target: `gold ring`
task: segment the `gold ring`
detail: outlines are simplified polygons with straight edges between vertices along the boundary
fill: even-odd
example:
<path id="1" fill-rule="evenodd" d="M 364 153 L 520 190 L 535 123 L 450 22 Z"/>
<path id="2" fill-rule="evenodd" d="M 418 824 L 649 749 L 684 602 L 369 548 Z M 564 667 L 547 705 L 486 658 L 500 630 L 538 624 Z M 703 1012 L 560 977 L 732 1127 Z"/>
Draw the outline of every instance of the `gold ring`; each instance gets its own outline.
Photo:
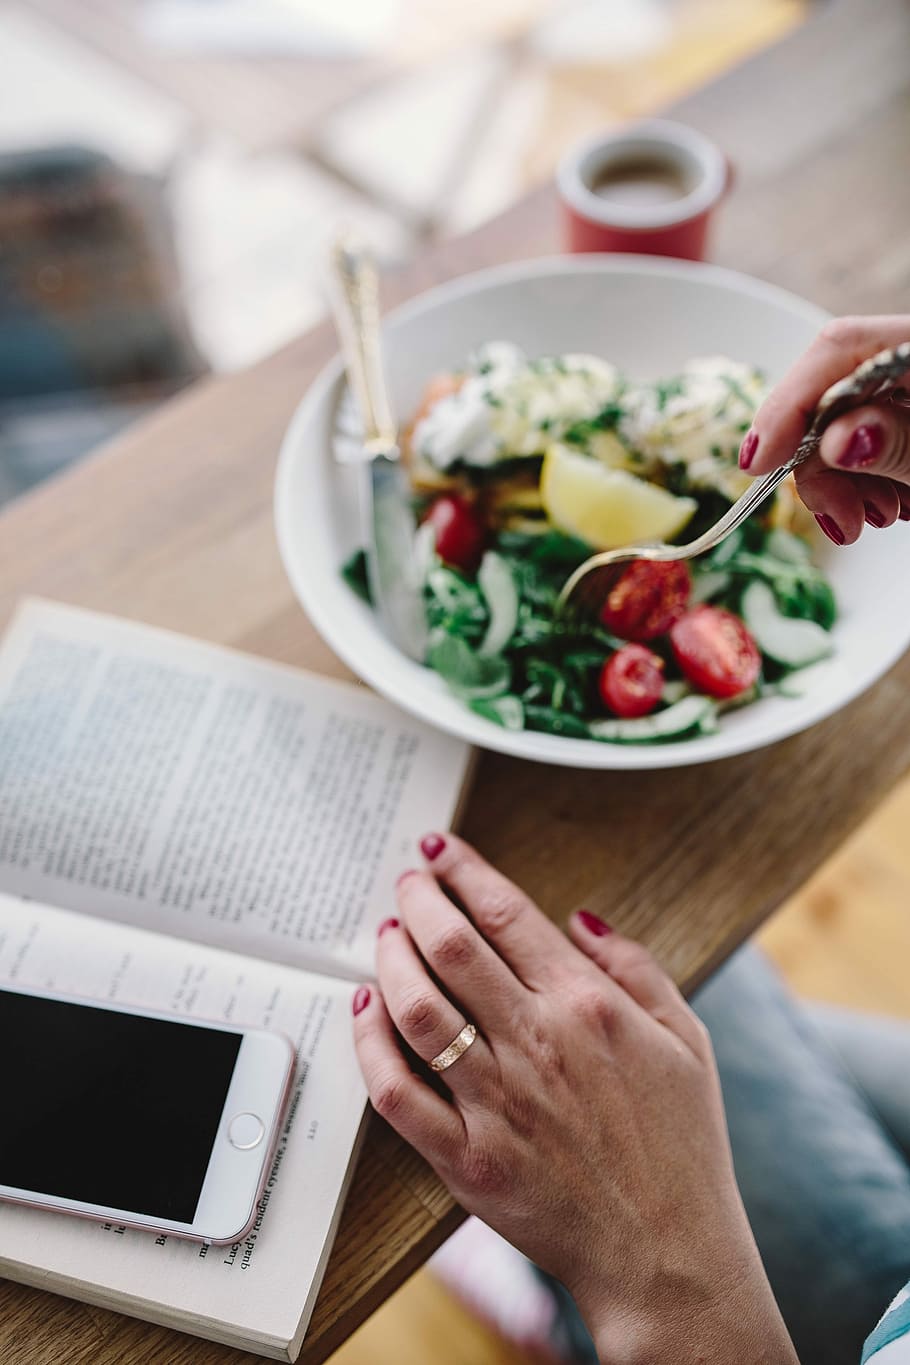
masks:
<path id="1" fill-rule="evenodd" d="M 433 1059 L 429 1063 L 430 1068 L 435 1072 L 441 1072 L 448 1068 L 468 1050 L 475 1040 L 477 1032 L 474 1024 L 467 1022 L 453 1042 Z"/>

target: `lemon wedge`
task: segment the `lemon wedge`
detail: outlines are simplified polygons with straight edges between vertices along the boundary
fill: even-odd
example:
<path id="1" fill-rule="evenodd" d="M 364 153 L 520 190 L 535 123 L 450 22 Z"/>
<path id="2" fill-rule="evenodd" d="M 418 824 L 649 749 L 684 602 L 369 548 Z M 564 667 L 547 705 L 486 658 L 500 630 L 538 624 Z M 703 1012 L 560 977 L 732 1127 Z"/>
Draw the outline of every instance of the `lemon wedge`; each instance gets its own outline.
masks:
<path id="1" fill-rule="evenodd" d="M 633 543 L 671 539 L 681 531 L 695 512 L 698 503 L 692 498 L 675 496 L 663 488 L 620 469 L 611 468 L 594 459 L 577 453 L 562 445 L 554 444 L 546 452 L 542 468 L 540 490 L 544 508 L 551 523 L 560 529 L 587 542 L 596 549 L 608 549 Z"/>

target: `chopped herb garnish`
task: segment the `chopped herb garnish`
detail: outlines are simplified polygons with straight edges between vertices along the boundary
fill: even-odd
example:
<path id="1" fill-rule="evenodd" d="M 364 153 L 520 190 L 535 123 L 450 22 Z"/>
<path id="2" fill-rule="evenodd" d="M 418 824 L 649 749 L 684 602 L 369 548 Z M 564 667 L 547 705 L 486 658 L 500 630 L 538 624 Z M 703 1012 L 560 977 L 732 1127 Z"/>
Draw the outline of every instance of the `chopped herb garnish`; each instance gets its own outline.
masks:
<path id="1" fill-rule="evenodd" d="M 729 375 L 725 374 L 720 376 L 732 395 L 751 411 L 755 408 L 756 404 L 754 399 L 749 397 L 742 388 L 738 381 Z"/>
<path id="2" fill-rule="evenodd" d="M 604 406 L 592 417 L 579 420 L 566 429 L 563 439 L 569 443 L 583 445 L 587 444 L 595 433 L 603 431 L 616 431 L 624 414 L 622 407 L 614 400 Z"/>
<path id="3" fill-rule="evenodd" d="M 683 375 L 666 380 L 657 382 L 654 387 L 656 402 L 659 411 L 664 411 L 669 400 L 674 397 L 682 396 L 685 391 L 685 380 Z"/>

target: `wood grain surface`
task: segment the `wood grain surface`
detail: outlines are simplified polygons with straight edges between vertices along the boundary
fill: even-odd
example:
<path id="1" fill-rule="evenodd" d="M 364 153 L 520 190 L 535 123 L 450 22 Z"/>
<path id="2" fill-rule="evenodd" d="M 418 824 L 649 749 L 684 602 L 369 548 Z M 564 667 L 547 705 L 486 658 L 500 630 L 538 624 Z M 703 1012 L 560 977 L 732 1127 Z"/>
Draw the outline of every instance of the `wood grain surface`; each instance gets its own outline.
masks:
<path id="1" fill-rule="evenodd" d="M 673 773 L 574 773 L 484 754 L 464 823 L 465 833 L 559 919 L 583 903 L 649 944 L 684 988 L 697 983 L 830 855 L 910 767 L 910 659 L 903 660 L 876 688 L 830 721 L 761 753 Z M 36 593 L 146 621 L 338 676 L 346 673 L 299 611 L 281 568 L 272 532 L 271 497 L 276 455 L 285 426 L 304 387 L 334 348 L 328 328 L 320 328 L 244 374 L 204 381 L 76 469 L 20 500 L 0 515 L 0 624 L 24 593 Z M 842 0 L 826 5 L 807 27 L 673 111 L 722 142 L 737 163 L 738 179 L 717 240 L 716 258 L 787 285 L 836 311 L 910 311 L 910 181 L 903 172 L 910 157 L 910 10 L 903 0 Z M 374 1120 L 301 1360 L 320 1362 L 456 1227 L 461 1214 L 423 1163 Z M 240 1365 L 255 1358 L 10 1284 L 0 1285 L 0 1359 L 22 1365 L 67 1360 L 72 1365 Z M 502 260 L 545 253 L 558 245 L 554 196 L 546 187 L 473 235 L 444 244 L 387 283 L 390 302 L 456 274 Z"/>

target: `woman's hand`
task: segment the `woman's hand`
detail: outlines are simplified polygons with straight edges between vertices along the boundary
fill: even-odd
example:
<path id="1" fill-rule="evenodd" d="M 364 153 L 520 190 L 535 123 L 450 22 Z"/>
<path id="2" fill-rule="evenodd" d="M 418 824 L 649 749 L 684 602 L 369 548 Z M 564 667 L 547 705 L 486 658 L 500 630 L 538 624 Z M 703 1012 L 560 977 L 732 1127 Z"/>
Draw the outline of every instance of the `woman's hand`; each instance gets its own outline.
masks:
<path id="1" fill-rule="evenodd" d="M 429 835 L 422 843 L 427 869 L 406 873 L 397 886 L 399 916 L 379 927 L 378 988 L 361 987 L 354 999 L 356 1046 L 373 1105 L 428 1160 L 459 1201 L 566 1284 L 577 1300 L 605 1362 L 724 1362 L 753 1365 L 796 1360 L 762 1269 L 736 1188 L 712 1050 L 706 1032 L 675 987 L 646 951 L 582 910 L 571 918 L 568 938 L 517 888 L 457 837 Z M 436 1089 L 412 1055 L 428 1063 L 454 1040 L 468 1020 L 477 1026 L 477 1039 L 441 1076 Z"/>
<path id="2" fill-rule="evenodd" d="M 799 495 L 827 536 L 838 545 L 853 543 L 861 533 L 864 522 L 880 529 L 899 519 L 910 520 L 910 407 L 884 402 L 861 407 L 835 420 L 823 435 L 819 453 L 795 472 Z M 813 344 L 765 400 L 741 446 L 740 467 L 762 475 L 783 464 L 794 452 L 822 393 L 875 353 L 910 340 L 910 315 L 836 319 L 823 328 Z"/>

